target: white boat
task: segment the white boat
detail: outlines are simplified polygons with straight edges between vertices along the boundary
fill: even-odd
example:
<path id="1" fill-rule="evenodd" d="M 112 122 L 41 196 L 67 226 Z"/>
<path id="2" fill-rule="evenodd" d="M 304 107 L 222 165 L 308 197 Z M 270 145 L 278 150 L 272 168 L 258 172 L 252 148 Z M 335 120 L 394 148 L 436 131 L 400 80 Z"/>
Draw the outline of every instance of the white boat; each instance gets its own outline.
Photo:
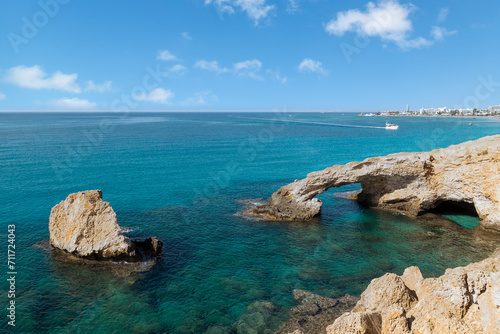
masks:
<path id="1" fill-rule="evenodd" d="M 388 130 L 397 130 L 399 127 L 399 125 L 389 122 L 386 122 L 386 127 L 384 127 Z"/>

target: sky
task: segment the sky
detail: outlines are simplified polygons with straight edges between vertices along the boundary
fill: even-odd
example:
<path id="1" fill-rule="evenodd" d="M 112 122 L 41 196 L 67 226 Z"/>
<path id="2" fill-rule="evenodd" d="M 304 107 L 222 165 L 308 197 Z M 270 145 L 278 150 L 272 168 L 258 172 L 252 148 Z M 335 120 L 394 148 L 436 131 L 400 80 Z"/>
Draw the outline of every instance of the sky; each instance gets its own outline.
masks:
<path id="1" fill-rule="evenodd" d="M 481 108 L 500 104 L 500 2 L 481 0 L 404 1 L 310 0 L 70 0 L 46 0 L 32 1 L 2 0 L 0 7 L 0 111 L 143 111 L 269 111 L 273 110 L 308 111 L 314 110 L 353 111 L 402 110 L 408 105 L 414 111 L 422 107 Z"/>

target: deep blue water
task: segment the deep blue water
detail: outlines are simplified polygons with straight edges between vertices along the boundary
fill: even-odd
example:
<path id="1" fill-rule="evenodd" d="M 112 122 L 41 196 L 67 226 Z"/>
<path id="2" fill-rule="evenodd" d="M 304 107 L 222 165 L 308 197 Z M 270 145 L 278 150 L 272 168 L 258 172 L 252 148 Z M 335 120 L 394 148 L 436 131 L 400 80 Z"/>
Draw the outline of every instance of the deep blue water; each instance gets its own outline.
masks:
<path id="1" fill-rule="evenodd" d="M 281 308 L 281 313 L 261 324 L 273 331 L 286 319 L 288 310 L 294 305 L 291 293 L 296 287 L 331 297 L 339 297 L 347 293 L 359 295 L 371 280 L 389 271 L 401 274 L 406 267 L 418 264 L 426 276 L 441 275 L 447 267 L 462 265 L 485 258 L 495 245 L 481 239 L 470 229 L 477 224 L 477 218 L 448 216 L 461 224 L 429 222 L 364 208 L 333 193 L 359 189 L 354 185 L 332 190 L 320 196 L 324 203 L 321 218 L 309 223 L 272 223 L 246 219 L 237 213 L 244 207 L 240 199 L 265 199 L 281 186 L 328 166 L 396 152 L 428 150 L 499 133 L 499 121 L 483 118 L 474 120 L 458 118 L 393 118 L 401 127 L 395 132 L 383 129 L 386 119 L 378 117 L 358 117 L 352 114 L 289 113 L 0 113 L 0 204 L 1 238 L 4 242 L 2 277 L 6 277 L 7 225 L 16 224 L 16 333 L 199 333 L 227 333 L 254 301 L 269 300 Z M 163 258 L 150 272 L 123 277 L 105 270 L 62 263 L 52 258 L 50 254 L 32 245 L 49 237 L 48 220 L 51 208 L 72 192 L 102 188 L 104 200 L 109 201 L 116 212 L 120 226 L 130 228 L 130 237 L 157 235 L 165 242 Z M 0 305 L 5 310 L 8 284 L 2 279 Z M 0 329 L 11 330 L 2 311 Z"/>

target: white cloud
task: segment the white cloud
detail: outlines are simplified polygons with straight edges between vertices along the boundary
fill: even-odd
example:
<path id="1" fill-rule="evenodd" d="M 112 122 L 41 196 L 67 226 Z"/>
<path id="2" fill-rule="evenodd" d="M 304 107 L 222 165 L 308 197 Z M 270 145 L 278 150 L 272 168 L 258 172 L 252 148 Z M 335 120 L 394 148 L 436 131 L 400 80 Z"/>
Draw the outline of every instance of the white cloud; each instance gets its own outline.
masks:
<path id="1" fill-rule="evenodd" d="M 135 100 L 142 101 L 153 102 L 166 104 L 170 103 L 170 100 L 174 97 L 174 93 L 170 90 L 166 90 L 162 88 L 156 88 L 151 91 L 147 94 L 143 93 L 134 97 Z"/>
<path id="2" fill-rule="evenodd" d="M 159 52 L 157 58 L 158 60 L 169 61 L 173 61 L 178 60 L 176 56 L 171 53 L 167 50 L 163 50 Z"/>
<path id="3" fill-rule="evenodd" d="M 254 70 L 258 70 L 262 67 L 262 63 L 258 60 L 256 59 L 252 59 L 254 60 L 249 60 L 241 62 L 234 64 L 234 69 L 237 71 Z"/>
<path id="4" fill-rule="evenodd" d="M 180 103 L 183 106 L 204 105 L 210 102 L 214 101 L 218 101 L 218 97 L 215 95 L 209 90 L 205 91 L 195 93 L 193 97 L 190 97 Z"/>
<path id="5" fill-rule="evenodd" d="M 6 95 L 0 92 L 0 101 L 6 99 Z"/>
<path id="6" fill-rule="evenodd" d="M 187 70 L 187 68 L 185 66 L 179 64 L 172 66 L 169 70 L 169 72 L 176 74 L 184 74 Z"/>
<path id="7" fill-rule="evenodd" d="M 234 64 L 233 67 L 235 73 L 239 76 L 243 77 L 247 77 L 259 80 L 264 80 L 264 78 L 263 78 L 256 73 L 262 68 L 262 63 L 256 59 L 252 59 L 254 60 L 246 60 L 239 63 Z"/>
<path id="8" fill-rule="evenodd" d="M 209 71 L 214 71 L 212 72 L 221 73 L 226 72 L 229 70 L 226 68 L 220 68 L 217 61 L 212 61 L 200 60 L 196 62 L 194 66 L 197 68 Z"/>
<path id="9" fill-rule="evenodd" d="M 262 63 L 256 59 L 239 62 L 234 64 L 232 70 L 224 67 L 220 67 L 217 61 L 212 61 L 200 60 L 195 63 L 194 67 L 201 69 L 218 73 L 232 73 L 241 77 L 248 77 L 259 80 L 264 80 L 258 73 L 262 67 Z"/>
<path id="10" fill-rule="evenodd" d="M 400 41 L 398 44 L 399 47 L 405 50 L 415 48 L 419 49 L 418 48 L 430 46 L 434 43 L 431 41 L 425 38 L 421 37 L 417 37 L 417 38 L 405 40 Z"/>
<path id="11" fill-rule="evenodd" d="M 166 76 L 170 76 L 179 77 L 185 75 L 188 70 L 188 68 L 180 64 L 177 64 L 170 67 L 165 67 L 163 71 L 163 74 Z"/>
<path id="12" fill-rule="evenodd" d="M 322 63 L 320 61 L 316 61 L 309 58 L 305 58 L 298 66 L 298 70 L 302 72 L 312 72 L 317 73 L 323 75 L 328 75 L 328 72 L 322 67 Z"/>
<path id="13" fill-rule="evenodd" d="M 250 18 L 254 20 L 256 26 L 260 20 L 267 18 L 275 7 L 274 5 L 268 5 L 266 0 L 205 0 L 206 5 L 212 4 L 217 7 L 217 9 L 224 13 L 233 14 L 235 13 L 237 9 L 244 11 Z"/>
<path id="14" fill-rule="evenodd" d="M 251 60 L 249 60 L 233 64 L 233 68 L 235 73 L 240 76 L 253 78 L 259 80 L 263 80 L 263 78 L 256 73 L 261 70 L 262 64 L 259 60 L 255 59 Z"/>
<path id="15" fill-rule="evenodd" d="M 96 107 L 96 103 L 92 102 L 89 101 L 85 99 L 73 98 L 60 98 L 60 99 L 50 102 L 49 104 L 59 109 L 83 110 L 88 110 L 93 109 Z"/>
<path id="16" fill-rule="evenodd" d="M 104 83 L 100 84 L 95 84 L 92 80 L 88 80 L 86 84 L 85 91 L 94 91 L 102 93 L 107 91 L 111 91 L 112 89 L 112 81 L 105 81 Z"/>
<path id="17" fill-rule="evenodd" d="M 337 18 L 327 23 L 325 29 L 328 33 L 340 36 L 349 31 L 355 32 L 360 35 L 373 37 L 378 36 L 384 41 L 393 42 L 402 49 L 415 48 L 432 45 L 432 41 L 429 41 L 422 37 L 413 39 L 409 39 L 409 35 L 413 29 L 411 20 L 409 18 L 410 13 L 414 11 L 415 7 L 411 4 L 403 5 L 396 1 L 388 0 L 375 4 L 369 1 L 365 12 L 355 9 L 337 13 Z"/>
<path id="18" fill-rule="evenodd" d="M 181 35 L 184 39 L 188 40 L 192 40 L 192 38 L 188 32 L 182 32 Z"/>
<path id="19" fill-rule="evenodd" d="M 282 77 L 280 73 L 279 69 L 275 71 L 274 71 L 270 69 L 266 69 L 266 73 L 270 75 L 277 81 L 283 84 L 284 84 L 287 82 L 288 78 L 286 77 Z"/>
<path id="20" fill-rule="evenodd" d="M 441 8 L 437 18 L 437 22 L 444 22 L 447 18 L 449 14 L 449 8 L 447 7 L 443 8 Z"/>
<path id="21" fill-rule="evenodd" d="M 287 7 L 287 9 L 286 9 L 288 13 L 294 13 L 298 11 L 299 11 L 300 4 L 299 6 L 299 0 L 288 0 Z"/>
<path id="22" fill-rule="evenodd" d="M 444 40 L 445 37 L 451 35 L 455 34 L 458 32 L 456 31 L 450 31 L 443 27 L 433 26 L 431 32 L 431 34 L 435 40 L 439 41 Z"/>
<path id="23" fill-rule="evenodd" d="M 55 72 L 52 76 L 48 76 L 43 70 L 41 66 L 35 65 L 31 67 L 27 67 L 23 65 L 13 67 L 7 70 L 4 78 L 6 82 L 14 84 L 20 87 L 34 89 L 52 89 L 75 93 L 81 93 L 81 88 L 76 82 L 78 74 L 64 74 L 59 71 Z"/>

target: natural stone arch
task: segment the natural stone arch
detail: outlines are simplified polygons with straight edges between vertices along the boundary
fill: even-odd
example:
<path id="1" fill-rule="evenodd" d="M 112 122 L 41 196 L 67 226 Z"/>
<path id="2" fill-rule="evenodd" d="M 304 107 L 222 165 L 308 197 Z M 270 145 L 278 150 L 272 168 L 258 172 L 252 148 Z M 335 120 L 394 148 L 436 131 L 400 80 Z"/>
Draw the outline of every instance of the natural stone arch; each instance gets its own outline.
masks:
<path id="1" fill-rule="evenodd" d="M 473 204 L 484 227 L 500 230 L 500 134 L 428 152 L 410 153 L 399 153 L 381 157 L 369 158 L 361 162 L 351 162 L 345 165 L 336 165 L 317 172 L 309 173 L 306 178 L 294 182 L 281 188 L 273 194 L 270 203 L 255 208 L 252 214 L 274 220 L 309 220 L 320 212 L 322 204 L 315 196 L 333 187 L 339 187 L 354 183 L 361 183 L 362 190 L 357 199 L 365 205 L 400 212 L 414 217 L 433 208 L 443 201 L 453 201 Z"/>

